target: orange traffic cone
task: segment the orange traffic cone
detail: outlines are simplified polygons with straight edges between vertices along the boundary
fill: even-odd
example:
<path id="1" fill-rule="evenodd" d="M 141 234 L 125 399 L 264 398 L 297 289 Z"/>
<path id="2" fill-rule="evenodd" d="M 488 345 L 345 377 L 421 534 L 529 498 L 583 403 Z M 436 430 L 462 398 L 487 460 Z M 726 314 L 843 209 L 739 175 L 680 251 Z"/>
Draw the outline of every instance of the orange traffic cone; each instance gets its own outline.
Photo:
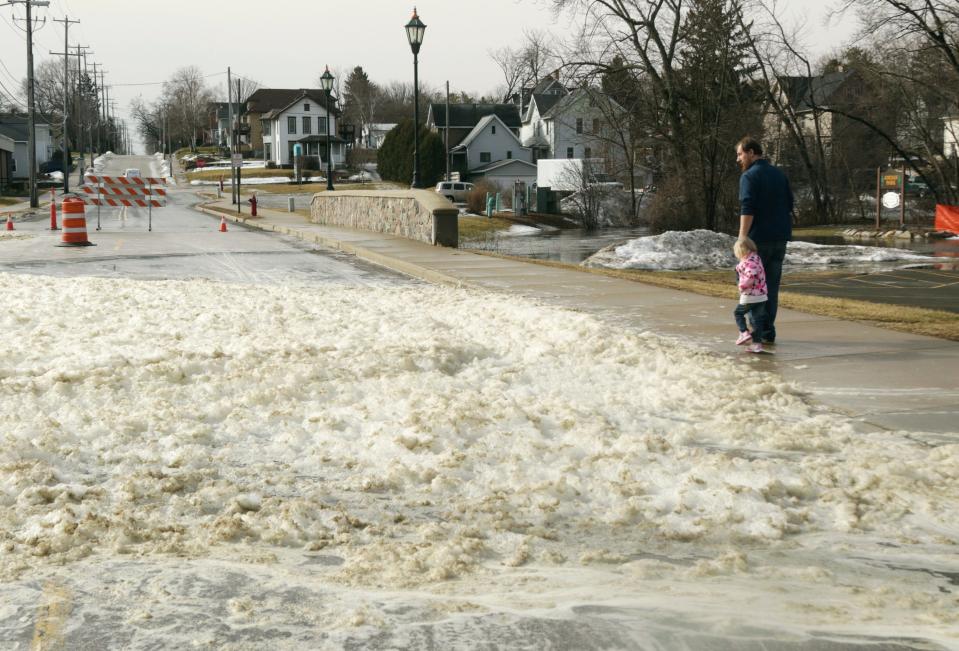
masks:
<path id="1" fill-rule="evenodd" d="M 7 231 L 11 231 L 15 230 L 12 218 L 12 216 L 8 214 L 6 222 L 6 229 Z"/>
<path id="2" fill-rule="evenodd" d="M 227 226 L 226 222 L 225 217 L 221 217 L 221 223 L 220 221 L 219 231 L 222 232 L 227 232 Z"/>

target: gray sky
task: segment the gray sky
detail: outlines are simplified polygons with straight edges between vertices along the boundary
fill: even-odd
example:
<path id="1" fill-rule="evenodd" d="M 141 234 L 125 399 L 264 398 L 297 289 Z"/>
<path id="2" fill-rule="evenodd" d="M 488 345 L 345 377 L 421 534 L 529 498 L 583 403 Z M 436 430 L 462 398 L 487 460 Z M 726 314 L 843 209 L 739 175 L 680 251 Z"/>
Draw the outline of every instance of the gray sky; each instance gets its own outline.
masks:
<path id="1" fill-rule="evenodd" d="M 402 0 L 158 0 L 51 0 L 49 7 L 34 10 L 48 21 L 35 35 L 35 63 L 50 57 L 49 51 L 63 51 L 63 25 L 49 19 L 67 16 L 82 22 L 70 27 L 70 44 L 89 45 L 94 53 L 86 60 L 104 65 L 120 117 L 127 117 L 129 101 L 139 95 L 150 101 L 160 93 L 161 83 L 178 67 L 196 64 L 206 75 L 211 86 L 225 88 L 226 67 L 267 87 L 296 88 L 312 86 L 325 65 L 344 71 L 361 64 L 373 81 L 412 80 L 412 58 L 403 27 L 411 15 L 413 2 Z M 427 30 L 420 56 L 420 80 L 437 88 L 449 80 L 453 89 L 481 93 L 493 90 L 500 82 L 498 70 L 488 56 L 488 50 L 521 43 L 524 30 L 532 28 L 550 31 L 561 38 L 575 30 L 566 17 L 554 18 L 547 0 L 419 0 L 416 5 Z M 807 41 L 819 54 L 840 44 L 852 32 L 851 16 L 841 25 L 823 26 L 824 14 L 836 0 L 785 0 L 793 20 L 805 20 Z M 0 9 L 0 84 L 11 91 L 17 90 L 26 70 L 25 34 L 14 27 L 13 16 L 23 16 L 23 5 Z"/>

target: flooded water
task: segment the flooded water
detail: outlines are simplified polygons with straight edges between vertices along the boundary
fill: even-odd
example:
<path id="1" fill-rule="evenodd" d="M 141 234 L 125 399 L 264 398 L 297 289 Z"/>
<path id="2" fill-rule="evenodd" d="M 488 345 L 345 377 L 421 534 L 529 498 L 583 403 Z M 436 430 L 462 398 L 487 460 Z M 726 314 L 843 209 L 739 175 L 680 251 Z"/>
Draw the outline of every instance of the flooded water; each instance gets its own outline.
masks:
<path id="1" fill-rule="evenodd" d="M 579 264 L 604 247 L 654 234 L 647 226 L 626 228 L 609 228 L 592 231 L 578 228 L 561 230 L 537 229 L 521 227 L 508 231 L 498 231 L 484 240 L 461 242 L 460 248 L 487 250 L 509 255 Z M 959 264 L 959 240 L 895 239 L 849 239 L 839 236 L 825 236 L 805 237 L 798 235 L 794 241 L 833 246 L 854 245 L 899 249 L 946 259 L 935 263 L 937 267 L 945 264 L 950 267 Z M 913 260 L 908 266 L 916 266 Z"/>
<path id="2" fill-rule="evenodd" d="M 590 232 L 584 229 L 542 230 L 524 229 L 512 232 L 500 231 L 484 240 L 461 242 L 460 248 L 487 250 L 510 255 L 578 264 L 598 251 L 608 245 L 650 235 L 652 231 L 647 227 L 633 227 L 629 228 L 608 228 Z"/>

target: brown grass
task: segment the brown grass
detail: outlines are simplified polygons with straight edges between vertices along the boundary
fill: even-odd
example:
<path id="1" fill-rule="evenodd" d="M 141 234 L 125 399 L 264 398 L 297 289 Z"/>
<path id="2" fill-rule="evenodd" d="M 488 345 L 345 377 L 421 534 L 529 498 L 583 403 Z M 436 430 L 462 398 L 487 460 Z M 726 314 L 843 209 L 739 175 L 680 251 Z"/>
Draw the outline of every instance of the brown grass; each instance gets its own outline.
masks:
<path id="1" fill-rule="evenodd" d="M 13 197 L 4 197 L 0 196 L 0 205 L 12 205 L 18 203 L 23 200 L 21 198 Z"/>
<path id="2" fill-rule="evenodd" d="M 780 305 L 786 308 L 827 317 L 858 322 L 899 331 L 959 341 L 959 314 L 946 311 L 897 305 L 891 305 L 858 300 L 823 297 L 782 290 L 780 294 Z M 710 296 L 735 300 L 738 296 L 729 271 L 660 272 L 595 268 L 553 261 L 518 258 L 487 252 L 479 252 L 486 255 L 522 260 L 531 263 L 602 275 Z"/>

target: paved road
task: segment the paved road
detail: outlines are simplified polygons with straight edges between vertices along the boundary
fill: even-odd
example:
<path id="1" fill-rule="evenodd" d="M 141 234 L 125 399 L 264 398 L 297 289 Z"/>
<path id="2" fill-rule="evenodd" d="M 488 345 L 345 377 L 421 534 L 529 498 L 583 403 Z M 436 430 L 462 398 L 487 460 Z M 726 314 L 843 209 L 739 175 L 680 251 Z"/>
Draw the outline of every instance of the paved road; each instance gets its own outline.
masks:
<path id="1" fill-rule="evenodd" d="M 90 275 L 144 279 L 195 278 L 264 283 L 295 282 L 332 282 L 356 285 L 408 284 L 415 282 L 407 277 L 328 248 L 231 224 L 227 233 L 218 232 L 219 220 L 192 210 L 197 200 L 193 189 L 171 186 L 168 206 L 150 210 L 143 208 L 128 209 L 87 207 L 88 237 L 96 246 L 59 248 L 60 234 L 49 230 L 49 212 L 45 209 L 16 223 L 16 238 L 0 240 L 0 271 L 65 276 Z M 101 173 L 120 176 L 127 168 L 138 167 L 143 175 L 159 176 L 154 158 L 142 156 L 116 156 L 109 160 Z"/>

